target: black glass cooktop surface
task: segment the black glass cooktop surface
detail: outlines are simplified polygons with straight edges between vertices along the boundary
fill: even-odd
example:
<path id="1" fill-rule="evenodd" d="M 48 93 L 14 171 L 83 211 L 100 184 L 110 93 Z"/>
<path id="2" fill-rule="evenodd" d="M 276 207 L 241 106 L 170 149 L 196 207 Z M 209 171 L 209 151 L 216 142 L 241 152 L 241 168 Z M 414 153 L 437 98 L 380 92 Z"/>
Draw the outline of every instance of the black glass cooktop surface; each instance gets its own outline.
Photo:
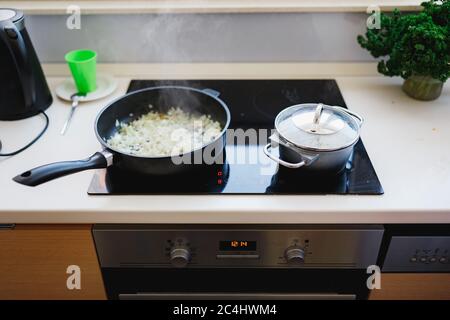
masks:
<path id="1" fill-rule="evenodd" d="M 151 176 L 135 175 L 113 168 L 96 170 L 88 191 L 90 195 L 173 194 L 360 194 L 374 195 L 383 194 L 383 189 L 361 139 L 355 146 L 353 153 L 344 170 L 337 174 L 325 175 L 306 173 L 300 169 L 290 169 L 278 166 L 264 155 L 262 149 L 268 140 L 251 141 L 248 138 L 246 142 L 227 141 L 224 164 L 201 165 L 188 174 L 169 176 Z M 167 80 L 163 81 L 145 80 L 132 80 L 127 92 L 160 85 L 180 85 L 201 89 L 210 88 L 220 93 L 220 97 L 229 107 L 231 114 L 231 122 L 230 129 L 258 130 L 266 129 L 269 136 L 276 116 L 284 108 L 298 103 L 320 102 L 330 105 L 346 106 L 336 81 L 328 80 Z"/>

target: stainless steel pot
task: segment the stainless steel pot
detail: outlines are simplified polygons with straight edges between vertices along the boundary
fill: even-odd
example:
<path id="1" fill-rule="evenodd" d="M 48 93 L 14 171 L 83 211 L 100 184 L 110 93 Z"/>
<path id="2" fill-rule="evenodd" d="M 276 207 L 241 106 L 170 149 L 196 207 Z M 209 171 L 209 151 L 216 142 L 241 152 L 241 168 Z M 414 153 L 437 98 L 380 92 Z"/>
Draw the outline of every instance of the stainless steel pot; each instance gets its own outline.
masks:
<path id="1" fill-rule="evenodd" d="M 289 107 L 281 111 L 277 116 L 275 120 L 276 133 L 269 138 L 271 142 L 265 146 L 264 152 L 269 158 L 283 166 L 294 169 L 301 168 L 306 171 L 318 171 L 322 173 L 336 173 L 342 170 L 352 154 L 354 145 L 360 140 L 360 128 L 364 121 L 361 116 L 344 108 L 336 106 L 331 106 L 320 104 L 300 104 Z M 272 153 L 271 148 L 279 146 L 279 157 Z"/>

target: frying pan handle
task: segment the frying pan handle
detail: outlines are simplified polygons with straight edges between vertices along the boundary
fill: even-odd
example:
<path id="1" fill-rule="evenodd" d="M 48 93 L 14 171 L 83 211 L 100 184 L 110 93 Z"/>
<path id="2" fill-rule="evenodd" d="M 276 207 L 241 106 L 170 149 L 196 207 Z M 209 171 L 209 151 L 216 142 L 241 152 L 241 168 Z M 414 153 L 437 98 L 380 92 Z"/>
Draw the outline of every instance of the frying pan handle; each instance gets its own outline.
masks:
<path id="1" fill-rule="evenodd" d="M 58 162 L 41 166 L 27 171 L 13 178 L 13 180 L 21 184 L 29 186 L 36 186 L 54 179 L 78 172 L 90 169 L 105 168 L 113 163 L 108 156 L 113 154 L 103 152 L 97 152 L 87 159 L 81 160 Z"/>

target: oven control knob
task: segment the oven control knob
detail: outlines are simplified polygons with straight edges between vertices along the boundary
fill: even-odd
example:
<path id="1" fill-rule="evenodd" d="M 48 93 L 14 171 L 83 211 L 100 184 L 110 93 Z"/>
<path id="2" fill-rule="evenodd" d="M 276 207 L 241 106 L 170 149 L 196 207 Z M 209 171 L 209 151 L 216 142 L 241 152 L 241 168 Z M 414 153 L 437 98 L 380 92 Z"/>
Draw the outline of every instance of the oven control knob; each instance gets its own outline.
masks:
<path id="1" fill-rule="evenodd" d="M 285 257 L 288 263 L 291 264 L 297 264 L 302 263 L 304 262 L 305 254 L 304 250 L 302 248 L 298 247 L 289 247 L 285 252 Z"/>
<path id="2" fill-rule="evenodd" d="M 184 248 L 173 248 L 170 253 L 170 260 L 173 266 L 177 268 L 182 268 L 186 266 L 189 262 L 191 257 L 190 251 L 188 249 Z"/>

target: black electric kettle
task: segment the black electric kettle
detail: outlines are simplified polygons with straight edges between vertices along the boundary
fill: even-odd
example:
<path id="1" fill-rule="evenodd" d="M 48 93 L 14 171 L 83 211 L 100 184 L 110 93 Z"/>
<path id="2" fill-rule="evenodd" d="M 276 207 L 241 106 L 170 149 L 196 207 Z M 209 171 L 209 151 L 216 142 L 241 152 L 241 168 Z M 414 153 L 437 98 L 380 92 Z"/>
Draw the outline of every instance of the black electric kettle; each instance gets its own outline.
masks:
<path id="1" fill-rule="evenodd" d="M 4 9 L 0 8 L 0 120 L 14 120 L 21 119 L 33 116 L 47 109 L 52 104 L 52 97 L 36 53 L 24 24 L 24 16 L 22 12 L 14 9 Z"/>

